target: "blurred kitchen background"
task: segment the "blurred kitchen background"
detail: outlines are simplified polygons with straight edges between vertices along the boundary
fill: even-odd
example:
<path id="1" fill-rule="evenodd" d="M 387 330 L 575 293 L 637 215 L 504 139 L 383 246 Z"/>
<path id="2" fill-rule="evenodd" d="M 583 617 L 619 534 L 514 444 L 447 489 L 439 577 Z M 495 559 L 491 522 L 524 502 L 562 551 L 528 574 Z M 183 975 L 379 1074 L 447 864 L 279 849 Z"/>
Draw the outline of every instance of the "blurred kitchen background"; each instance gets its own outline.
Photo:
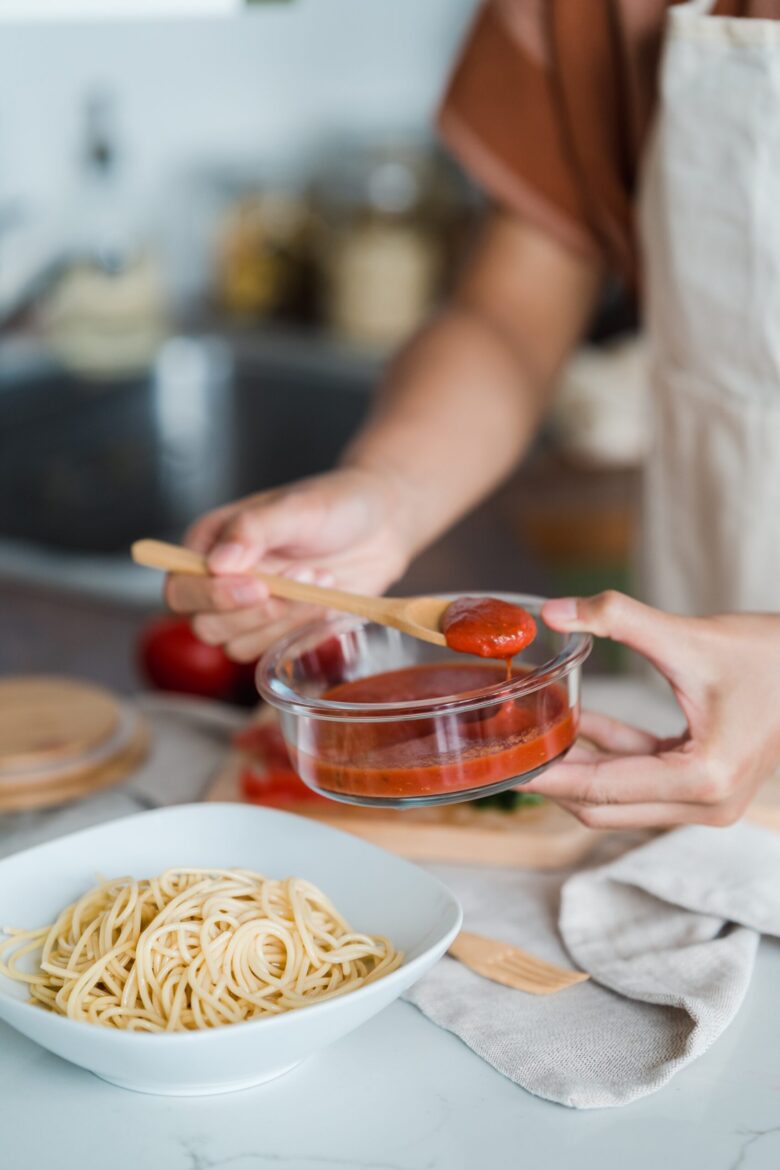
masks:
<path id="1" fill-rule="evenodd" d="M 215 504 L 328 467 L 367 410 L 387 356 L 419 323 L 447 288 L 483 212 L 480 196 L 434 144 L 432 116 L 476 0 L 265 0 L 0 0 L 0 673 L 49 670 L 85 674 L 128 691 L 137 686 L 131 647 L 149 614 L 161 610 L 159 577 L 130 565 L 127 546 L 140 535 L 178 539 L 191 519 Z M 628 586 L 640 466 L 645 446 L 643 355 L 630 306 L 617 288 L 609 291 L 589 342 L 562 377 L 557 406 L 540 440 L 510 484 L 415 563 L 398 592 L 499 588 L 551 594 Z M 614 651 L 602 651 L 601 669 L 620 666 Z"/>

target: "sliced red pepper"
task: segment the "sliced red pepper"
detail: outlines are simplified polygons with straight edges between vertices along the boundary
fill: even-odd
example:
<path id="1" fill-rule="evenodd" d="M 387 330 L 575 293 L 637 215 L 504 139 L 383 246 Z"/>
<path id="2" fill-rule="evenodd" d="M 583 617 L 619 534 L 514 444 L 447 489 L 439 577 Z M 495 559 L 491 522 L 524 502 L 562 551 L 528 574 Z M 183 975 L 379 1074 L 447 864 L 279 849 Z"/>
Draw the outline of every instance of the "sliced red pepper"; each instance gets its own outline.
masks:
<path id="1" fill-rule="evenodd" d="M 239 780 L 241 795 L 245 800 L 272 807 L 286 807 L 294 805 L 331 803 L 326 798 L 312 791 L 292 769 L 272 768 L 262 772 L 249 764 L 242 769 Z"/>
<path id="2" fill-rule="evenodd" d="M 276 723 L 253 723 L 236 734 L 233 739 L 234 746 L 247 754 L 264 761 L 269 767 L 274 766 L 285 768 L 290 768 L 290 758 L 280 729 Z"/>

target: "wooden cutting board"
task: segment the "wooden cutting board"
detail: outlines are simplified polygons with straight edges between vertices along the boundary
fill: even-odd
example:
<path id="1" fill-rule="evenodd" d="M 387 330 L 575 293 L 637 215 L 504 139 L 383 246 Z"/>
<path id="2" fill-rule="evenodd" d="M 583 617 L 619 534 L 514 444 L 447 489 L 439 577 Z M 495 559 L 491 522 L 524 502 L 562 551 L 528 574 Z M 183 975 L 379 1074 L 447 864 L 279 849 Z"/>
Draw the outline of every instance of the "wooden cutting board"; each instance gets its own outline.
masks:
<path id="1" fill-rule="evenodd" d="M 550 803 L 509 812 L 487 809 L 482 811 L 468 804 L 456 804 L 404 810 L 364 808 L 332 802 L 329 806 L 301 804 L 286 809 L 356 835 L 392 852 L 417 860 L 546 869 L 574 865 L 590 851 L 598 837 L 563 810 Z M 209 801 L 241 801 L 240 776 L 243 764 L 239 752 L 230 755 L 206 796 Z"/>
<path id="2" fill-rule="evenodd" d="M 457 804 L 405 810 L 387 810 L 344 805 L 333 802 L 331 806 L 300 804 L 286 809 L 356 835 L 390 851 L 414 860 L 539 869 L 569 868 L 581 861 L 604 836 L 606 831 L 589 829 L 552 802 L 508 812 Z M 746 815 L 748 821 L 780 832 L 780 776 L 767 784 Z M 206 795 L 209 801 L 241 801 L 240 778 L 243 762 L 239 752 L 232 752 Z"/>

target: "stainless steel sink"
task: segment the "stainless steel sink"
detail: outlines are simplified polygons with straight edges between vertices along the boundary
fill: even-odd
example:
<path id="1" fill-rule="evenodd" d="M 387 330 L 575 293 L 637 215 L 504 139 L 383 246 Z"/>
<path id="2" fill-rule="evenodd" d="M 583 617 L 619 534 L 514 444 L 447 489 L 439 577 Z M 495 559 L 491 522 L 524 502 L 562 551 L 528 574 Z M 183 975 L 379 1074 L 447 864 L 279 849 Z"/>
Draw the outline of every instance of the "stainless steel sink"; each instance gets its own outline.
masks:
<path id="1" fill-rule="evenodd" d="M 0 376 L 0 433 L 4 436 L 0 480 L 0 531 L 1 535 L 73 551 L 95 553 L 119 553 L 141 532 L 172 536 L 204 509 L 253 490 L 261 490 L 328 467 L 367 409 L 371 384 L 365 368 L 305 370 L 261 350 L 244 354 L 222 341 L 179 338 L 167 343 L 148 379 L 96 384 L 47 368 L 13 378 Z"/>
<path id="2" fill-rule="evenodd" d="M 159 606 L 160 576 L 132 565 L 127 554 L 131 541 L 145 535 L 177 540 L 192 519 L 217 504 L 327 469 L 367 412 L 380 362 L 330 345 L 275 336 L 237 339 L 177 337 L 167 342 L 148 378 L 95 384 L 48 365 L 39 352 L 17 354 L 16 346 L 0 343 L 0 579 L 47 585 L 124 603 Z M 487 503 L 418 559 L 398 589 L 410 593 L 446 589 L 545 589 L 546 574 L 517 542 L 497 500 Z"/>
<path id="3" fill-rule="evenodd" d="M 40 361 L 14 362 L 0 346 L 0 572 L 37 580 L 55 573 L 60 582 L 96 592 L 143 599 L 159 587 L 153 575 L 133 573 L 126 559 L 129 543 L 143 533 L 176 540 L 193 517 L 220 503 L 328 468 L 368 410 L 376 364 L 330 351 L 313 353 L 288 341 L 230 343 L 222 339 L 178 337 L 167 342 L 148 378 L 99 383 L 77 378 Z"/>

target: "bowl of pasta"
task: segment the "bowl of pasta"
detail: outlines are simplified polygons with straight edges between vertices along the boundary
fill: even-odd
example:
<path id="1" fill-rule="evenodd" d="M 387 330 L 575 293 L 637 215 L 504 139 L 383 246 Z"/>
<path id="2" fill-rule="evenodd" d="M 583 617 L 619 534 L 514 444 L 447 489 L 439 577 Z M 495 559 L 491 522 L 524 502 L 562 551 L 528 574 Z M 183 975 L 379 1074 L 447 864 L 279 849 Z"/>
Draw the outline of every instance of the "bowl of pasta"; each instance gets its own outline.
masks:
<path id="1" fill-rule="evenodd" d="M 212 804 L 183 806 L 147 812 L 75 833 L 0 860 L 0 1018 L 39 1045 L 121 1087 L 163 1095 L 195 1095 L 233 1091 L 275 1079 L 375 1015 L 417 981 L 445 952 L 461 925 L 460 905 L 444 885 L 422 869 L 358 839 L 314 822 L 271 809 Z"/>

